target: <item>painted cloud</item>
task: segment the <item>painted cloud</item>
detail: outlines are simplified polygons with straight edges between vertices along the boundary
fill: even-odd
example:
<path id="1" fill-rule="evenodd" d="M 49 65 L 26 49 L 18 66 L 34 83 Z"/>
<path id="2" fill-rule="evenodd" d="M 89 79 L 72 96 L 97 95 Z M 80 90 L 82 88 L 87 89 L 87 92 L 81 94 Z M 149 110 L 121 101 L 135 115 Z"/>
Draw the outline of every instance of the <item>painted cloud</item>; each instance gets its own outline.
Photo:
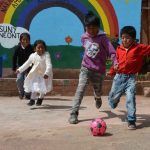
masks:
<path id="1" fill-rule="evenodd" d="M 0 44 L 5 48 L 11 48 L 18 44 L 19 42 L 19 38 L 21 33 L 25 32 L 29 33 L 28 30 L 24 29 L 26 28 L 18 27 L 14 27 L 13 25 L 9 24 L 0 24 Z"/>

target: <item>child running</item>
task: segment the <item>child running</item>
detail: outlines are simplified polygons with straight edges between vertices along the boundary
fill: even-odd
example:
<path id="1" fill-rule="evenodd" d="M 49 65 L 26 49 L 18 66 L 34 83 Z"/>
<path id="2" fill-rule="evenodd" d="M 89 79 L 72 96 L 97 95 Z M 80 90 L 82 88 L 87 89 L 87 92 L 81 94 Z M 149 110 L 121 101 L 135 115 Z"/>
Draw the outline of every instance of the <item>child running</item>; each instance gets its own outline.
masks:
<path id="1" fill-rule="evenodd" d="M 69 123 L 72 124 L 77 124 L 78 122 L 79 108 L 83 98 L 86 87 L 86 86 L 90 80 L 91 81 L 93 86 L 95 102 L 96 104 L 96 108 L 98 109 L 100 108 L 102 104 L 101 97 L 101 92 L 103 80 L 104 74 L 105 76 L 106 65 L 106 61 L 107 57 L 111 57 L 111 60 L 112 58 L 114 66 L 117 62 L 116 59 L 116 54 L 115 50 L 110 42 L 107 37 L 105 33 L 99 30 L 100 25 L 100 21 L 98 17 L 96 16 L 91 12 L 90 12 L 85 16 L 85 20 L 84 20 L 86 32 L 82 35 L 81 40 L 82 43 L 85 50 L 80 71 L 78 87 L 77 88 L 73 102 L 72 110 L 70 114 Z"/>
<path id="2" fill-rule="evenodd" d="M 109 103 L 112 109 L 116 108 L 120 100 L 120 98 L 125 92 L 126 96 L 126 105 L 127 111 L 128 129 L 132 130 L 137 128 L 136 127 L 136 96 L 135 98 L 136 90 L 136 73 L 138 73 L 141 69 L 144 56 L 146 56 L 150 55 L 150 45 L 137 44 L 136 39 L 136 31 L 134 27 L 132 26 L 126 26 L 121 29 L 120 36 L 122 40 L 122 44 L 121 45 L 117 47 L 116 54 L 117 55 L 118 67 L 117 72 L 112 69 L 110 70 L 109 74 L 112 75 L 116 72 L 116 74 L 113 80 L 113 82 L 111 90 L 108 97 Z"/>
<path id="3" fill-rule="evenodd" d="M 36 105 L 39 106 L 41 105 L 44 98 L 44 95 L 48 92 L 52 90 L 52 79 L 53 77 L 51 60 L 50 55 L 46 50 L 46 45 L 44 41 L 42 40 L 37 40 L 36 42 L 35 40 L 34 47 L 35 53 L 31 54 L 29 58 L 22 66 L 17 69 L 17 73 L 20 73 L 27 69 L 31 64 L 33 65 L 32 68 L 26 78 L 24 82 L 24 86 L 25 92 L 31 92 L 31 98 L 28 104 L 30 106 L 31 106 L 35 104 L 35 100 L 37 100 Z"/>

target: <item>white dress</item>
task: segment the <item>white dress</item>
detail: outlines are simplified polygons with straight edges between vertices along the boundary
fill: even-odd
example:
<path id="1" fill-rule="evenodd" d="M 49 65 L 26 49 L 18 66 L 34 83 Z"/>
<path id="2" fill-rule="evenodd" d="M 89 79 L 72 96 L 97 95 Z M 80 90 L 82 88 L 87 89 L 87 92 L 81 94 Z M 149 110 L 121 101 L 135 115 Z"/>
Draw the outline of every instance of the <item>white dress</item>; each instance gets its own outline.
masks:
<path id="1" fill-rule="evenodd" d="M 50 56 L 51 55 L 47 52 L 46 52 L 41 56 L 39 56 L 36 52 L 32 54 L 31 54 L 29 58 L 22 66 L 18 68 L 19 72 L 22 72 L 32 65 L 33 65 L 32 68 L 26 78 L 25 77 L 24 86 L 25 92 L 34 92 L 46 94 L 47 92 L 51 91 L 53 87 L 52 84 L 53 75 L 52 70 L 52 66 Z M 44 79 L 44 76 L 45 74 L 48 75 L 48 79 Z"/>

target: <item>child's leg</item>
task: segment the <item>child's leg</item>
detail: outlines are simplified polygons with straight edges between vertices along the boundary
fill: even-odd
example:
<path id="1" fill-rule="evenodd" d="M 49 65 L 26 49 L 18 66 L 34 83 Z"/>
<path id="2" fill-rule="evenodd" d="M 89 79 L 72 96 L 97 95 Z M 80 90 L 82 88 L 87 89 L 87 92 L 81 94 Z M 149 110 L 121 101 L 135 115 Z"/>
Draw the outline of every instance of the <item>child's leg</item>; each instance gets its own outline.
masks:
<path id="1" fill-rule="evenodd" d="M 31 95 L 31 99 L 36 100 L 37 98 L 37 93 L 36 92 L 32 92 Z"/>
<path id="2" fill-rule="evenodd" d="M 35 100 L 37 99 L 37 93 L 36 92 L 32 92 L 31 95 L 29 103 L 26 104 L 30 106 L 31 106 L 35 104 Z"/>
<path id="3" fill-rule="evenodd" d="M 84 67 L 82 67 L 80 71 L 79 80 L 78 86 L 74 97 L 73 102 L 72 110 L 70 115 L 71 115 L 69 119 L 69 122 L 72 124 L 74 124 L 78 122 L 77 118 L 78 116 L 79 108 L 83 98 L 86 86 L 88 83 L 88 69 Z"/>
<path id="4" fill-rule="evenodd" d="M 135 95 L 136 91 L 135 77 L 136 76 L 132 75 L 131 76 L 128 80 L 126 87 L 125 94 L 126 92 L 126 102 L 127 114 L 127 118 L 129 122 L 136 122 L 136 99 Z"/>
<path id="5" fill-rule="evenodd" d="M 16 81 L 19 94 L 20 99 L 22 99 L 24 96 L 24 86 L 23 88 L 24 82 L 24 75 L 25 77 L 24 71 L 23 73 L 19 73 L 18 72 Z"/>
<path id="6" fill-rule="evenodd" d="M 110 103 L 111 108 L 114 108 L 112 109 L 116 108 L 120 100 L 121 95 L 124 93 L 125 83 L 126 83 L 125 79 L 122 74 L 116 74 L 113 80 L 112 87 L 108 97 L 109 105 Z"/>
<path id="7" fill-rule="evenodd" d="M 102 103 L 101 97 L 101 93 L 103 81 L 104 76 L 98 73 L 94 72 L 90 75 L 90 79 L 93 85 L 94 95 L 95 100 L 96 104 L 96 108 L 100 109 L 99 108 L 101 107 Z"/>
<path id="8" fill-rule="evenodd" d="M 38 98 L 40 99 L 44 99 L 44 95 L 46 95 L 44 93 L 40 93 Z"/>
<path id="9" fill-rule="evenodd" d="M 72 112 L 78 112 L 80 105 L 82 101 L 84 95 L 85 89 L 88 83 L 88 70 L 86 68 L 82 67 L 81 70 L 79 77 L 79 81 L 78 86 L 76 91 L 75 96 L 73 100 L 73 103 Z"/>
<path id="10" fill-rule="evenodd" d="M 36 103 L 37 106 L 40 106 L 42 104 L 44 97 L 45 94 L 41 93 L 40 94 Z"/>

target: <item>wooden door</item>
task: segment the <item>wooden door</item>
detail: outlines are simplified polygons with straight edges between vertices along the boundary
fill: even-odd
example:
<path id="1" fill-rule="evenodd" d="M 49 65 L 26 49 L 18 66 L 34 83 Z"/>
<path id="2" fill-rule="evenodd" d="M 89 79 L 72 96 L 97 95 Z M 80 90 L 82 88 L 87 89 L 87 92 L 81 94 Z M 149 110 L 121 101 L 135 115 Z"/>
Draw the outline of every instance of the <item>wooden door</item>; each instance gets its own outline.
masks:
<path id="1" fill-rule="evenodd" d="M 150 44 L 150 1 L 148 0 L 142 0 L 142 8 L 141 13 L 142 11 L 141 16 L 141 40 L 140 38 L 141 43 L 148 44 Z"/>

